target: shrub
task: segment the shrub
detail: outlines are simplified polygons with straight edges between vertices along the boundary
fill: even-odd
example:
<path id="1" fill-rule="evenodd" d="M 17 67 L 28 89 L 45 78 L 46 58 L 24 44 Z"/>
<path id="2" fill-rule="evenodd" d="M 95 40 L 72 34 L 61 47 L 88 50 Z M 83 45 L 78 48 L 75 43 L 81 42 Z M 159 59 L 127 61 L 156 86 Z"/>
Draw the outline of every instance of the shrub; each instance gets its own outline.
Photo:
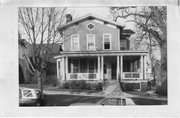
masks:
<path id="1" fill-rule="evenodd" d="M 90 83 L 86 83 L 86 85 L 85 89 L 90 89 Z"/>
<path id="2" fill-rule="evenodd" d="M 97 84 L 95 83 L 90 83 L 90 89 L 95 90 L 96 90 L 97 86 Z"/>
<path id="3" fill-rule="evenodd" d="M 98 82 L 96 89 L 97 90 L 102 90 L 103 88 L 103 83 L 102 82 Z"/>
<path id="4" fill-rule="evenodd" d="M 78 85 L 79 89 L 86 89 L 86 81 L 84 80 L 79 80 Z"/>
<path id="5" fill-rule="evenodd" d="M 76 89 L 76 80 L 72 80 L 71 82 L 70 80 L 69 87 L 69 88 L 74 89 Z"/>
<path id="6" fill-rule="evenodd" d="M 58 83 L 56 75 L 50 75 L 52 76 L 47 76 L 45 79 L 45 83 L 48 84 L 49 84 L 55 87 L 55 85 L 56 87 Z"/>
<path id="7" fill-rule="evenodd" d="M 63 88 L 68 89 L 70 88 L 69 83 L 63 83 Z"/>

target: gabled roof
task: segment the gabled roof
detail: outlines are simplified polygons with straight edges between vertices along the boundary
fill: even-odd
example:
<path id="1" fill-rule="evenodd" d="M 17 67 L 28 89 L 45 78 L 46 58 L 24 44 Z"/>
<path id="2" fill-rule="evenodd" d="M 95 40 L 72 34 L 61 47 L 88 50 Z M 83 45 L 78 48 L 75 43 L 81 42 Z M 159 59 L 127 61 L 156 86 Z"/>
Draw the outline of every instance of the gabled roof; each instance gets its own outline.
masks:
<path id="1" fill-rule="evenodd" d="M 116 21 L 109 20 L 106 18 L 101 17 L 93 14 L 90 14 L 86 15 L 82 17 L 75 19 L 69 22 L 64 24 L 64 25 L 58 27 L 58 30 L 61 30 L 67 27 L 82 21 L 87 20 L 93 18 L 91 19 L 95 19 L 109 24 L 114 25 L 121 28 L 124 28 L 124 26 L 119 23 L 115 22 Z"/>

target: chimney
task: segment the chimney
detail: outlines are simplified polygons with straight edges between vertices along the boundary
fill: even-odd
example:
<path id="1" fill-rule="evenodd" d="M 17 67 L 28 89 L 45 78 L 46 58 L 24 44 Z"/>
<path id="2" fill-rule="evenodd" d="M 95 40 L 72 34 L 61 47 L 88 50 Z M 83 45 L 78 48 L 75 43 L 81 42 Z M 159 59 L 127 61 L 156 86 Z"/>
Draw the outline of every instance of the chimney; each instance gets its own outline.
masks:
<path id="1" fill-rule="evenodd" d="M 71 20 L 72 22 L 72 15 L 71 14 L 67 14 L 66 17 L 66 23 L 70 22 Z"/>

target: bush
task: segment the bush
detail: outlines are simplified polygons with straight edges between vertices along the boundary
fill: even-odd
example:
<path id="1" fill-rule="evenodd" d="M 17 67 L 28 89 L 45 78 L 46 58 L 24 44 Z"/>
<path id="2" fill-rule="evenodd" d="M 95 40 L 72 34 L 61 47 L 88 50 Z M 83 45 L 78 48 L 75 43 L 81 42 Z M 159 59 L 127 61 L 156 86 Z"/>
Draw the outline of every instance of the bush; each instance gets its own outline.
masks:
<path id="1" fill-rule="evenodd" d="M 45 83 L 48 84 L 49 84 L 55 87 L 56 85 L 57 87 L 58 83 L 56 75 L 50 75 L 52 76 L 47 76 L 45 80 Z"/>
<path id="2" fill-rule="evenodd" d="M 102 82 L 94 83 L 88 83 L 84 80 L 71 80 L 73 81 L 69 81 L 62 84 L 64 85 L 61 87 L 68 89 L 68 88 L 73 89 L 88 90 L 102 90 L 103 88 L 103 83 Z"/>
<path id="3" fill-rule="evenodd" d="M 103 83 L 101 82 L 100 81 L 97 85 L 96 90 L 102 90 L 103 88 Z"/>
<path id="4" fill-rule="evenodd" d="M 71 88 L 70 87 L 69 83 L 63 83 L 63 88 L 67 89 Z"/>
<path id="5" fill-rule="evenodd" d="M 78 85 L 80 90 L 81 89 L 86 89 L 86 81 L 84 80 L 79 80 Z"/>

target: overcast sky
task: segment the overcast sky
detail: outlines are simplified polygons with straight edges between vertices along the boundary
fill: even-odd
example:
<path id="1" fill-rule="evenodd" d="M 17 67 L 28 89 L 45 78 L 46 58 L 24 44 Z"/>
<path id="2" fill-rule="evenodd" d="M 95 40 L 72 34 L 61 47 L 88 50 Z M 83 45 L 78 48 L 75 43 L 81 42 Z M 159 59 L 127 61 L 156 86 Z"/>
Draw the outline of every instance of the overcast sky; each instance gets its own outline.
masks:
<path id="1" fill-rule="evenodd" d="M 111 16 L 109 11 L 109 7 L 76 7 L 72 8 L 68 8 L 68 11 L 67 12 L 71 14 L 72 14 L 74 20 L 75 19 L 91 13 L 102 17 L 106 18 L 110 20 L 113 20 L 112 16 Z M 118 19 L 118 23 L 119 21 L 120 23 L 125 25 L 125 28 L 129 29 L 133 29 L 134 28 L 132 24 L 133 23 L 127 23 L 123 22 L 126 21 L 122 19 Z"/>

